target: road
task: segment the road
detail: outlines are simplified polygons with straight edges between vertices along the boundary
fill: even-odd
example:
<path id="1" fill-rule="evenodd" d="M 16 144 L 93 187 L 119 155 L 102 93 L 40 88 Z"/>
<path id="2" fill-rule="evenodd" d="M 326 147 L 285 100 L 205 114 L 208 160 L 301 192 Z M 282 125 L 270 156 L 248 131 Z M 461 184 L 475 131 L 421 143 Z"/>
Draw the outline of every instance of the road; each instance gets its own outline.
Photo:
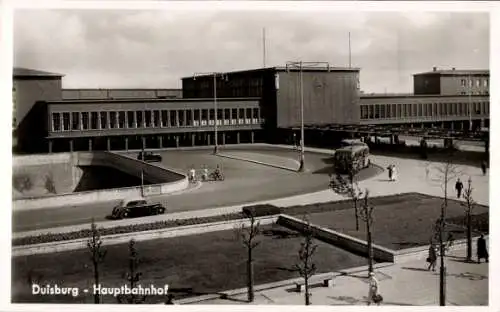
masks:
<path id="1" fill-rule="evenodd" d="M 213 169 L 217 164 L 221 165 L 226 179 L 221 182 L 211 182 L 203 183 L 201 187 L 176 194 L 159 197 L 151 197 L 152 200 L 158 200 L 166 204 L 168 212 L 177 212 L 235 205 L 251 202 L 273 199 L 317 191 L 327 188 L 329 179 L 328 174 L 331 170 L 330 159 L 325 155 L 313 153 L 306 153 L 306 167 L 309 172 L 302 174 L 252 163 L 219 157 L 211 154 L 210 150 L 190 150 L 186 151 L 166 151 L 160 152 L 163 158 L 162 164 L 187 172 L 191 165 L 198 169 L 205 165 Z M 23 211 L 13 211 L 13 232 L 19 232 L 79 224 L 89 223 L 93 217 L 96 222 L 105 220 L 118 201 L 77 206 Z M 254 153 L 268 153 L 272 155 L 296 159 L 298 155 L 296 151 L 284 150 L 273 148 L 259 147 L 248 150 Z M 224 149 L 225 154 L 232 149 Z M 238 152 L 243 149 L 237 148 Z"/>

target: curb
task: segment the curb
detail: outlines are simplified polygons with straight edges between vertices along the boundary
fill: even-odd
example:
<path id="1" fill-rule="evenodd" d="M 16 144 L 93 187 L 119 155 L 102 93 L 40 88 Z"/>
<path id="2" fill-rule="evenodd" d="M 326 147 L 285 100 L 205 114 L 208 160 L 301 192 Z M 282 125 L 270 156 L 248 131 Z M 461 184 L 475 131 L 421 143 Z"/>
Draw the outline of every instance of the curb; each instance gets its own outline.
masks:
<path id="1" fill-rule="evenodd" d="M 217 156 L 226 158 L 231 159 L 249 162 L 275 168 L 286 170 L 294 172 L 298 172 L 298 167 L 297 169 L 293 169 L 289 167 L 272 164 L 267 163 L 242 157 L 225 154 L 218 153 Z M 297 167 L 301 166 L 300 165 L 296 160 L 295 162 L 297 163 Z"/>

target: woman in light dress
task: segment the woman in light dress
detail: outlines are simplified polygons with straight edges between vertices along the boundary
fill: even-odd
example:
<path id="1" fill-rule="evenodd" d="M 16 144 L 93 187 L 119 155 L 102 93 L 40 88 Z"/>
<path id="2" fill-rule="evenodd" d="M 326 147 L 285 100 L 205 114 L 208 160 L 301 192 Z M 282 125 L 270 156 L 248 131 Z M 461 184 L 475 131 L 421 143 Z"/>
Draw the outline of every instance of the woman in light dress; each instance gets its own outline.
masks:
<path id="1" fill-rule="evenodd" d="M 398 172 L 396 166 L 392 165 L 392 181 L 397 181 L 398 176 Z"/>

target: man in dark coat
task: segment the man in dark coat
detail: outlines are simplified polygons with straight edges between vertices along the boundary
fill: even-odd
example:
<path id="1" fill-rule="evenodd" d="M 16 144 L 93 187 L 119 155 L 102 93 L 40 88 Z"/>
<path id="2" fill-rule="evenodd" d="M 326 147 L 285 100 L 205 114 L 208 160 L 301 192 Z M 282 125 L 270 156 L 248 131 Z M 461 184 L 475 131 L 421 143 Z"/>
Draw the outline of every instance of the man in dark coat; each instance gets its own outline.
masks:
<path id="1" fill-rule="evenodd" d="M 481 170 L 482 168 L 483 175 L 486 175 L 487 165 L 485 161 L 482 161 L 481 166 Z"/>
<path id="2" fill-rule="evenodd" d="M 481 234 L 481 235 L 477 242 L 477 250 L 478 262 L 479 264 L 481 260 L 483 257 L 486 261 L 487 264 L 489 261 L 489 257 L 486 244 L 486 241 L 483 234 Z"/>
<path id="3" fill-rule="evenodd" d="M 457 192 L 457 198 L 460 198 L 461 196 L 462 191 L 463 187 L 463 184 L 460 179 L 457 179 L 457 181 L 455 185 L 455 188 Z"/>

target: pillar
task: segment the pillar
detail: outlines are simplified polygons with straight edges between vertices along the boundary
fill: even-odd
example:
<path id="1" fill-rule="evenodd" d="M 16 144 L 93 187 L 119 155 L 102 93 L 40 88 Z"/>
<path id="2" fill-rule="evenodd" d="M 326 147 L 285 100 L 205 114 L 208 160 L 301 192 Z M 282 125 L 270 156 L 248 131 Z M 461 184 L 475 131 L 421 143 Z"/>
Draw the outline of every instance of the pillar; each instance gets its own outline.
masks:
<path id="1" fill-rule="evenodd" d="M 80 130 L 83 130 L 84 129 L 83 124 L 83 116 L 82 112 L 77 113 L 79 114 L 79 120 Z"/>
<path id="2" fill-rule="evenodd" d="M 462 130 L 463 131 L 465 127 L 464 124 L 466 122 L 463 121 L 461 122 L 460 123 L 460 130 Z"/>
<path id="3" fill-rule="evenodd" d="M 106 138 L 107 142 L 107 150 L 110 151 L 111 149 L 111 145 L 110 138 L 108 137 Z"/>
<path id="4" fill-rule="evenodd" d="M 146 145 L 147 141 L 146 143 L 146 139 L 143 135 L 141 138 L 141 148 L 146 149 L 147 146 Z"/>
<path id="5" fill-rule="evenodd" d="M 124 124 L 125 122 L 124 127 L 125 128 L 129 128 L 128 111 L 125 111 L 125 115 L 124 119 L 125 117 Z"/>
<path id="6" fill-rule="evenodd" d="M 73 152 L 73 141 L 71 138 L 69 141 L 69 146 L 70 152 Z"/>
<path id="7" fill-rule="evenodd" d="M 183 114 L 182 112 L 183 124 L 184 126 L 188 126 L 187 117 L 187 111 L 184 109 L 182 110 Z"/>
<path id="8" fill-rule="evenodd" d="M 451 121 L 450 129 L 453 130 L 454 130 L 454 123 L 455 122 Z"/>
<path id="9" fill-rule="evenodd" d="M 210 133 L 207 133 L 207 145 L 211 145 L 211 137 Z"/>
<path id="10" fill-rule="evenodd" d="M 480 121 L 480 125 L 482 129 L 483 128 L 485 127 L 485 121 L 483 117 Z"/>
<path id="11" fill-rule="evenodd" d="M 441 129 L 444 129 L 444 122 L 441 122 Z"/>
<path id="12" fill-rule="evenodd" d="M 192 146 L 195 146 L 195 135 L 193 132 L 191 135 L 191 142 Z"/>
<path id="13" fill-rule="evenodd" d="M 48 140 L 48 153 L 51 154 L 52 152 L 53 146 L 53 142 L 52 140 Z"/>
<path id="14" fill-rule="evenodd" d="M 201 128 L 202 124 L 202 109 L 199 109 L 199 125 Z"/>
<path id="15" fill-rule="evenodd" d="M 394 141 L 394 135 L 391 134 L 390 139 L 390 143 L 391 145 L 394 144 L 395 139 Z"/>
<path id="16" fill-rule="evenodd" d="M 231 107 L 229 110 L 229 124 L 232 125 L 232 122 L 233 110 Z"/>
<path id="17" fill-rule="evenodd" d="M 125 139 L 125 150 L 128 151 L 128 137 L 123 138 Z"/>
<path id="18" fill-rule="evenodd" d="M 175 127 L 179 127 L 179 114 L 177 110 L 173 111 L 175 112 Z M 177 138 L 177 136 L 175 137 Z M 175 139 L 177 140 L 179 139 Z"/>
<path id="19" fill-rule="evenodd" d="M 225 145 L 226 143 L 226 136 L 224 132 L 222 132 L 222 145 Z"/>
<path id="20" fill-rule="evenodd" d="M 88 141 L 88 145 L 89 151 L 92 151 L 92 138 L 89 138 Z"/>
<path id="21" fill-rule="evenodd" d="M 69 130 L 73 130 L 73 114 L 71 111 L 69 114 Z"/>
<path id="22" fill-rule="evenodd" d="M 177 134 L 175 137 L 176 146 L 178 149 L 179 145 L 179 137 Z"/>
<path id="23" fill-rule="evenodd" d="M 137 111 L 134 111 L 133 114 L 133 126 L 134 128 L 138 128 L 137 119 Z"/>
<path id="24" fill-rule="evenodd" d="M 167 110 L 167 120 L 166 127 L 171 127 L 171 111 L 169 110 Z"/>
<path id="25" fill-rule="evenodd" d="M 251 142 L 253 145 L 254 141 L 254 133 L 252 130 L 250 134 L 251 134 Z"/>
<path id="26" fill-rule="evenodd" d="M 159 147 L 160 149 L 163 148 L 163 137 L 162 136 L 158 136 Z"/>
<path id="27" fill-rule="evenodd" d="M 106 129 L 110 129 L 111 128 L 110 124 L 111 124 L 110 112 L 106 112 L 105 115 L 106 113 Z"/>
<path id="28" fill-rule="evenodd" d="M 237 137 L 237 144 L 240 144 L 240 132 L 238 132 L 236 133 Z"/>
<path id="29" fill-rule="evenodd" d="M 191 125 L 194 126 L 195 124 L 194 111 L 193 109 L 189 110 L 191 111 Z"/>

